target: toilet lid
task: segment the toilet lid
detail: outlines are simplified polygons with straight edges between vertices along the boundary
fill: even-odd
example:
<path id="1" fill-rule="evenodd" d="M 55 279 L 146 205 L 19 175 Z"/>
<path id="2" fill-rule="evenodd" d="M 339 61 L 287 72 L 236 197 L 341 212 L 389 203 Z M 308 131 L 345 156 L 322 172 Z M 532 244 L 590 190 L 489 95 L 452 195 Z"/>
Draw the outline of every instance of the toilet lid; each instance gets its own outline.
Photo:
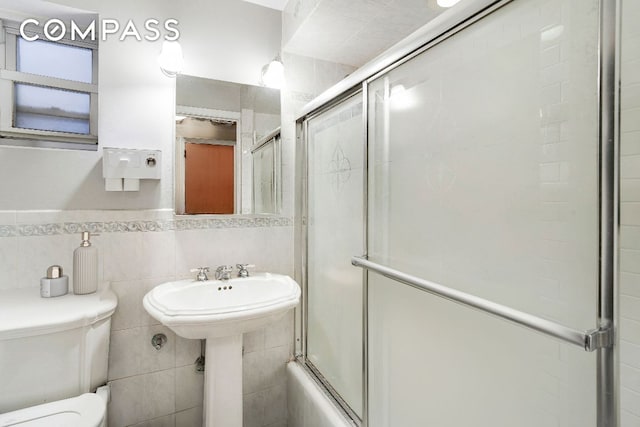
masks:
<path id="1" fill-rule="evenodd" d="M 72 398 L 48 403 L 22 409 L 0 415 L 0 427 L 8 427 L 12 426 L 27 427 L 99 427 L 103 421 L 106 409 L 106 402 L 100 397 L 93 393 L 85 393 L 85 394 Z"/>

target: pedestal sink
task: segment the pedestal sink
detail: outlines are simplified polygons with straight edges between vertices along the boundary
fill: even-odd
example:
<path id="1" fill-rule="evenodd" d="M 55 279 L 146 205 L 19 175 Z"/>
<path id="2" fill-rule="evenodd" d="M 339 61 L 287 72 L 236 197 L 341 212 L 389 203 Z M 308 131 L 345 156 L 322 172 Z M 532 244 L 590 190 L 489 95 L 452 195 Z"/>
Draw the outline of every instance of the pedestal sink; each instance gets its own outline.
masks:
<path id="1" fill-rule="evenodd" d="M 292 278 L 283 275 L 264 273 L 245 278 L 236 278 L 224 281 L 218 280 L 197 281 L 187 280 L 169 282 L 158 286 L 144 296 L 143 305 L 149 314 L 180 336 L 191 339 L 206 339 L 205 389 L 204 394 L 204 427 L 242 427 L 242 333 L 261 328 L 280 318 L 300 302 L 300 287 Z"/>

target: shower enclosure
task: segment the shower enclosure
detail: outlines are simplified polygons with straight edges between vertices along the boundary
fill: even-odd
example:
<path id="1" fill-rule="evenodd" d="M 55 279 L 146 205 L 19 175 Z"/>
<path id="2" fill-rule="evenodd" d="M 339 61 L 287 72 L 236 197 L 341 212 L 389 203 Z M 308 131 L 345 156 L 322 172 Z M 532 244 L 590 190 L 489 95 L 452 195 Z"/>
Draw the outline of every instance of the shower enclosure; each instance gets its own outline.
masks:
<path id="1" fill-rule="evenodd" d="M 375 427 L 420 426 L 616 427 L 614 319 L 614 241 L 617 231 L 617 175 L 615 83 L 616 0 L 540 0 L 474 1 L 460 3 L 314 101 L 298 120 L 299 207 L 296 238 L 301 254 L 297 267 L 304 303 L 298 326 L 297 356 L 356 424 Z"/>

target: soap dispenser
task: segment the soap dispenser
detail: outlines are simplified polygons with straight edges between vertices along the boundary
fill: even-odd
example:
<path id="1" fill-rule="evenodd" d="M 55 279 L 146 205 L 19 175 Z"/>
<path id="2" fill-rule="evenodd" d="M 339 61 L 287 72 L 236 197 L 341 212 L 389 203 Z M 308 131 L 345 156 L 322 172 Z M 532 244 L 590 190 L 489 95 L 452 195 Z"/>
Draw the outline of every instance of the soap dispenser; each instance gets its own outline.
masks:
<path id="1" fill-rule="evenodd" d="M 74 294 L 87 294 L 96 292 L 98 283 L 98 256 L 97 249 L 91 245 L 90 238 L 90 233 L 87 231 L 82 231 L 82 244 L 74 251 L 73 270 L 73 288 Z"/>

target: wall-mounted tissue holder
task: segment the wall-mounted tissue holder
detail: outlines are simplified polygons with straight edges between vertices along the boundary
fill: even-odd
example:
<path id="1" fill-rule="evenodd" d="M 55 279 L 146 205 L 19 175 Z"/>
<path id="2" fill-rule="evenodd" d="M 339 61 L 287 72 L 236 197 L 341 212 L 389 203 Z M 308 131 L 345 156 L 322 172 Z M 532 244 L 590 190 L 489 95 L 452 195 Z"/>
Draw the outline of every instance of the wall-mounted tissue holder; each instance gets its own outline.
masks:
<path id="1" fill-rule="evenodd" d="M 140 179 L 161 179 L 161 151 L 157 150 L 131 149 L 121 148 L 103 148 L 103 176 L 105 179 L 105 191 L 138 191 Z"/>

